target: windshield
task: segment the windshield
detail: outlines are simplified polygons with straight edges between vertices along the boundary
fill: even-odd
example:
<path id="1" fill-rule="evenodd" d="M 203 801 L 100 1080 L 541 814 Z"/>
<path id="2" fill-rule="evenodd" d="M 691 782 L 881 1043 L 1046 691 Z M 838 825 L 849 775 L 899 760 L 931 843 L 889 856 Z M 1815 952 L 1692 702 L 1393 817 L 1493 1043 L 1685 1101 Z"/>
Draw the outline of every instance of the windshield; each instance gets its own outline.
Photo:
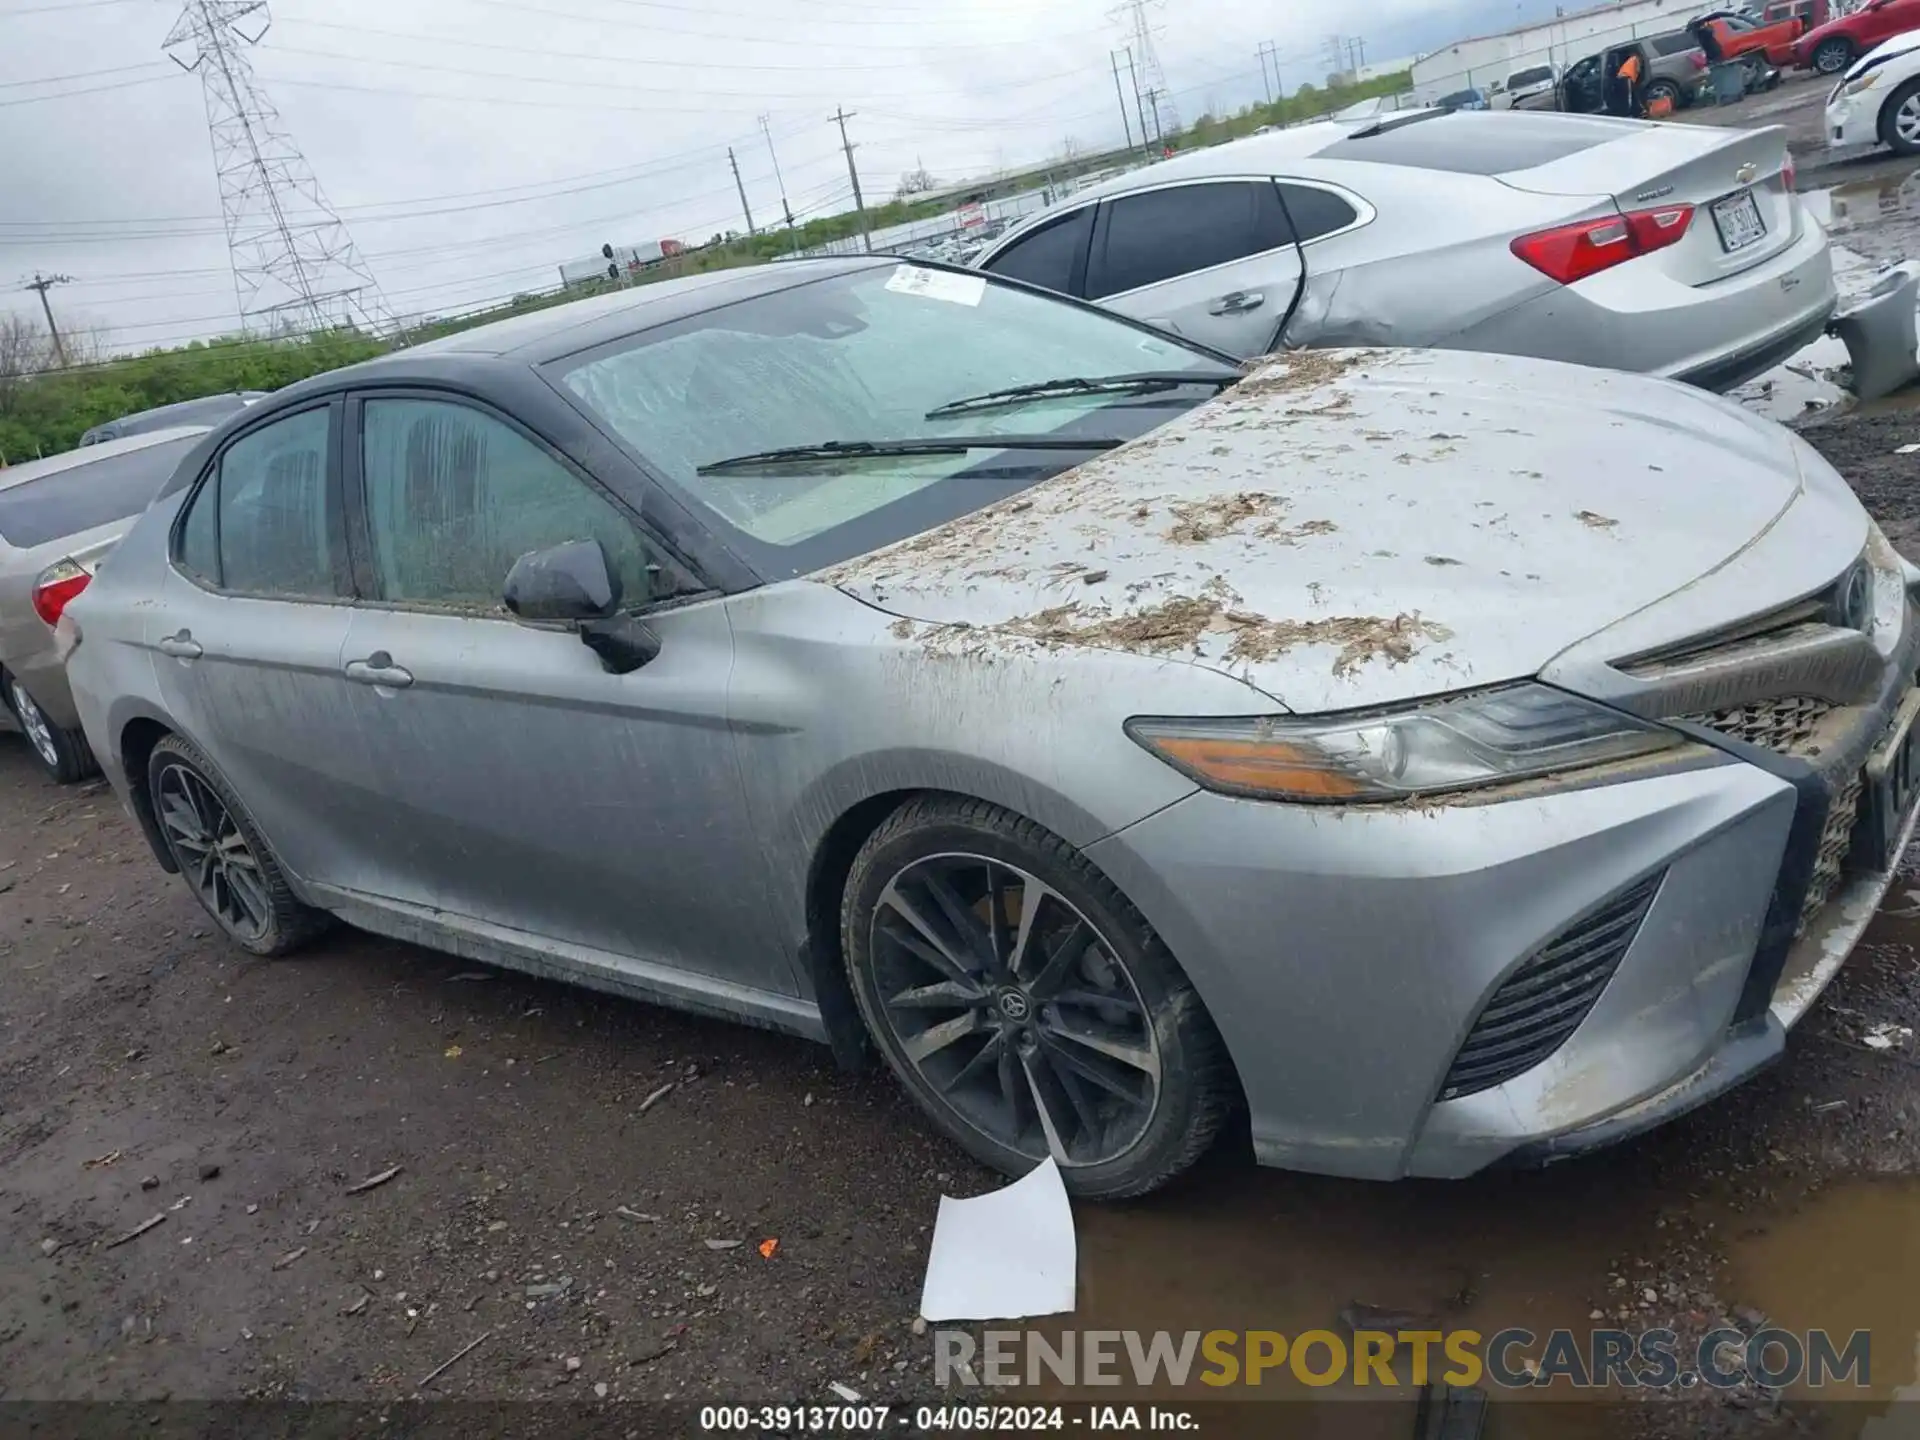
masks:
<path id="1" fill-rule="evenodd" d="M 1550 83 L 1553 79 L 1553 71 L 1548 66 L 1519 72 L 1509 77 L 1508 86 L 1510 90 L 1543 83 Z"/>
<path id="2" fill-rule="evenodd" d="M 695 316 L 560 362 L 558 379 L 663 477 L 729 532 L 728 538 L 766 575 L 797 575 L 878 548 L 998 500 L 1093 456 L 1068 450 L 989 449 L 931 456 L 883 456 L 756 466 L 749 472 L 698 475 L 699 466 L 758 452 L 834 442 L 910 441 L 981 435 L 1084 437 L 1093 442 L 1133 438 L 1212 395 L 1201 385 L 1131 393 L 1054 394 L 934 419 L 927 412 L 957 400 L 1039 382 L 1164 371 L 1214 377 L 1231 371 L 1231 363 L 1097 312 L 986 278 L 903 264 L 839 275 Z"/>

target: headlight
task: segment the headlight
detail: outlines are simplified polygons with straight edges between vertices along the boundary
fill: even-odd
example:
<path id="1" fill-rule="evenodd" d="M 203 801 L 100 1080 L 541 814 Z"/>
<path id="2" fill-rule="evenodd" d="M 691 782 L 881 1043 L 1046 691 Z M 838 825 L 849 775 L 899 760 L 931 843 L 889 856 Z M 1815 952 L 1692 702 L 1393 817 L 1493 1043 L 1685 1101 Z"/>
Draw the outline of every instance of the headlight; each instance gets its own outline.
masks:
<path id="1" fill-rule="evenodd" d="M 1654 753 L 1685 743 L 1678 733 L 1542 685 L 1527 683 L 1394 711 L 1306 718 L 1132 719 L 1125 726 L 1131 738 L 1208 789 L 1242 796 L 1310 803 L 1382 801 L 1504 784 Z"/>
<path id="2" fill-rule="evenodd" d="M 1863 93 L 1874 86 L 1880 77 L 1881 72 L 1876 70 L 1845 84 L 1842 92 L 1849 97 Z"/>

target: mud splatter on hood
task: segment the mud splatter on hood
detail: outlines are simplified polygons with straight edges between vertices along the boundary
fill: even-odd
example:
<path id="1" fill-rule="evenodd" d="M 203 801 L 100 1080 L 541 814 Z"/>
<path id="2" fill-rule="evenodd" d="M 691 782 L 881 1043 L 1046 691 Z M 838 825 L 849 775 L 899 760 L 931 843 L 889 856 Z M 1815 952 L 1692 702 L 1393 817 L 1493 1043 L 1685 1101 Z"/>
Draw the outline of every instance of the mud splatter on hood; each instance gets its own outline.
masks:
<path id="1" fill-rule="evenodd" d="M 1260 366 L 1231 391 L 1149 434 L 998 504 L 817 577 L 914 624 L 912 634 L 930 646 L 1084 645 L 1190 658 L 1233 671 L 1298 711 L 1366 705 L 1531 675 L 1561 650 L 1726 564 L 1777 519 L 1802 488 L 1791 438 L 1725 403 L 1661 381 L 1542 362 L 1453 352 L 1307 352 Z"/>

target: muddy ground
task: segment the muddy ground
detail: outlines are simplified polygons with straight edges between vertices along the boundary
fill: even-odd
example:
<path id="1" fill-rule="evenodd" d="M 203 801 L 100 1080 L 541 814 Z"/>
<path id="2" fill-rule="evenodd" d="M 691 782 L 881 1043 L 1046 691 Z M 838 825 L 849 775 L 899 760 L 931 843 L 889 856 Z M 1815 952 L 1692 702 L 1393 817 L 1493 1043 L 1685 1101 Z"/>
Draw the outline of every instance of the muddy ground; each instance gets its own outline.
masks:
<path id="1" fill-rule="evenodd" d="M 162 874 L 104 786 L 62 791 L 38 777 L 18 736 L 0 733 L 0 1400 L 214 1398 L 684 1400 L 827 1400 L 830 1381 L 879 1397 L 929 1394 L 931 1347 L 912 1327 L 938 1195 L 981 1193 L 998 1183 L 929 1131 L 885 1074 L 843 1075 L 810 1044 L 545 984 L 341 930 L 295 960 L 255 962 L 219 941 L 182 886 Z M 1875 1392 L 1914 1382 L 1920 1298 L 1920 872 L 1903 879 L 1859 952 L 1770 1074 L 1662 1132 L 1581 1162 L 1448 1184 L 1369 1185 L 1255 1170 L 1241 1145 L 1226 1145 L 1181 1186 L 1142 1203 L 1079 1209 L 1081 1328 L 1321 1329 L 1354 1301 L 1492 1330 L 1605 1324 L 1873 1329 Z M 1855 415 L 1812 415 L 1808 431 L 1909 555 L 1920 560 L 1920 463 L 1895 451 L 1920 439 L 1920 409 L 1893 401 Z M 1734 1434 L 1801 1424 L 1797 1398 L 1748 1393 L 1713 1410 L 1713 1425 Z M 1863 220 L 1862 254 L 1906 243 Z M 1489 1434 L 1534 1432 L 1504 1406 Z"/>

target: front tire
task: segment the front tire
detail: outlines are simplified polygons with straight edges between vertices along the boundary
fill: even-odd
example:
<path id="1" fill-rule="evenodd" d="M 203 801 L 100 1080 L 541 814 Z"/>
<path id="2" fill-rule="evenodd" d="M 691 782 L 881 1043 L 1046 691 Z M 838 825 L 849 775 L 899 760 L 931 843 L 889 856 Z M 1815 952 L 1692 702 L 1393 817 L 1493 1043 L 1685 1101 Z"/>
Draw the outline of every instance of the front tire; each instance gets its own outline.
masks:
<path id="1" fill-rule="evenodd" d="M 76 783 L 97 772 L 98 766 L 82 730 L 62 728 L 49 718 L 16 677 L 5 675 L 6 700 L 28 744 L 29 751 L 42 770 L 57 783 L 64 785 Z"/>
<path id="2" fill-rule="evenodd" d="M 1909 82 L 1891 96 L 1882 111 L 1879 128 L 1882 140 L 1897 153 L 1906 156 L 1920 154 L 1920 78 Z"/>
<path id="3" fill-rule="evenodd" d="M 266 841 L 232 789 L 204 754 L 179 736 L 168 735 L 155 744 L 148 763 L 148 789 L 154 815 L 172 857 L 197 900 L 231 940 L 255 955 L 278 956 L 293 950 L 324 928 L 325 917 L 297 901 Z"/>
<path id="4" fill-rule="evenodd" d="M 957 797 L 929 797 L 904 804 L 868 839 L 853 863 L 842 899 L 842 939 L 853 992 L 868 1028 L 896 1074 L 939 1129 L 985 1164 L 1016 1176 L 1052 1155 L 1071 1194 L 1108 1200 L 1145 1194 L 1189 1168 L 1215 1141 L 1237 1093 L 1223 1044 L 1196 992 L 1142 916 L 1094 866 L 1058 836 L 995 806 Z"/>
<path id="5" fill-rule="evenodd" d="M 1821 42 L 1811 57 L 1813 70 L 1822 75 L 1834 75 L 1846 69 L 1856 59 L 1853 44 L 1844 38 L 1834 38 Z"/>

